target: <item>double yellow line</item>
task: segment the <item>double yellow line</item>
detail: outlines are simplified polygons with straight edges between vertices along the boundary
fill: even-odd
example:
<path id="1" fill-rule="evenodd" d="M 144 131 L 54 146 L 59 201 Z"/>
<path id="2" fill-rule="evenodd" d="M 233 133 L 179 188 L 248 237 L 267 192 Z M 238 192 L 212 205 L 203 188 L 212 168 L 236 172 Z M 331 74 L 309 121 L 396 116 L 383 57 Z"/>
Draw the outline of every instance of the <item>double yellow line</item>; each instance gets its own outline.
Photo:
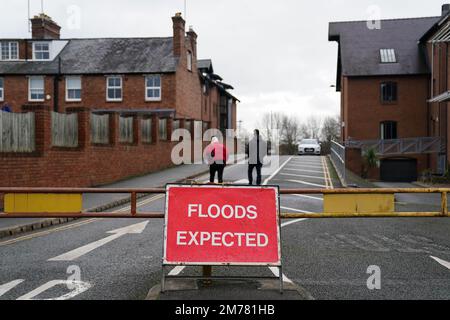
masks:
<path id="1" fill-rule="evenodd" d="M 325 157 L 321 157 L 322 164 L 325 183 L 326 189 L 333 189 L 334 187 L 329 171 L 329 169 L 327 161 Z"/>

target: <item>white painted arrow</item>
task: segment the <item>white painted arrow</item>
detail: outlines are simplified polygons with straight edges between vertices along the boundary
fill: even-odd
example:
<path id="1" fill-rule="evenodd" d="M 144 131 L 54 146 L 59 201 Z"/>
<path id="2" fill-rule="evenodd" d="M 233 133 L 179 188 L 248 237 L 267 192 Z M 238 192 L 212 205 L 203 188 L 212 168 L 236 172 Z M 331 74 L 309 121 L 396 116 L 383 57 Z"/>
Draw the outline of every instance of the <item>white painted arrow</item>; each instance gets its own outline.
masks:
<path id="1" fill-rule="evenodd" d="M 450 262 L 448 262 L 444 260 L 431 256 L 429 256 L 443 266 L 449 269 L 450 269 Z"/>
<path id="2" fill-rule="evenodd" d="M 100 247 L 127 234 L 139 234 L 143 232 L 147 225 L 149 221 L 144 222 L 132 225 L 122 228 L 107 232 L 112 234 L 112 235 L 97 241 L 91 243 L 56 257 L 50 259 L 47 261 L 72 261 Z"/>

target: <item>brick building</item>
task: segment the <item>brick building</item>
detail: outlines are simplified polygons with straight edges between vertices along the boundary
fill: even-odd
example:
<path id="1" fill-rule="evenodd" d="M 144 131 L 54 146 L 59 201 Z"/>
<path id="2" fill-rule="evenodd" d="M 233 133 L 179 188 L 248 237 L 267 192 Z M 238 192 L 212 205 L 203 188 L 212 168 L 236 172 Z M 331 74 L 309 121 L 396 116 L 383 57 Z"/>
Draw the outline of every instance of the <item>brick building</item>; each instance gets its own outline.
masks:
<path id="1" fill-rule="evenodd" d="M 0 149 L 0 186 L 89 186 L 98 185 L 172 166 L 171 153 L 174 142 L 169 141 L 172 130 L 181 127 L 193 131 L 215 128 L 222 130 L 236 128 L 236 110 L 237 100 L 229 91 L 232 87 L 224 82 L 214 71 L 211 60 L 197 60 L 197 34 L 191 29 L 186 32 L 184 19 L 178 14 L 172 17 L 173 35 L 169 37 L 147 38 L 61 39 L 60 28 L 49 16 L 42 14 L 32 19 L 32 39 L 0 39 L 0 108 L 12 110 L 12 114 L 32 112 L 35 120 L 32 126 L 35 136 L 34 146 L 29 150 Z M 75 143 L 71 145 L 57 145 L 52 127 L 58 114 L 67 115 L 76 113 L 78 126 L 73 135 Z M 102 143 L 92 134 L 93 120 L 97 116 L 109 116 L 104 126 L 107 132 Z M 127 128 L 129 139 L 122 137 L 122 128 Z M 122 124 L 131 118 L 129 128 Z"/>
<path id="2" fill-rule="evenodd" d="M 448 20 L 450 6 L 445 4 L 442 8 L 442 16 L 404 19 L 381 20 L 379 27 L 369 21 L 332 22 L 329 26 L 329 40 L 339 42 L 336 90 L 341 92 L 342 141 L 346 147 L 346 167 L 359 175 L 363 172 L 363 152 L 371 149 L 375 150 L 380 161 L 380 166 L 369 171 L 369 178 L 394 181 L 414 181 L 422 173 L 429 170 L 437 175 L 445 172 L 448 160 L 448 134 L 446 105 L 442 102 L 429 103 L 438 94 L 446 92 L 446 69 L 448 65 L 445 58 L 447 43 L 441 45 L 441 49 L 434 49 L 434 60 L 432 56 L 432 45 L 427 42 L 426 36 L 431 37 L 439 30 L 442 23 Z M 441 71 L 436 73 L 439 62 Z M 434 92 L 430 87 L 433 80 Z"/>

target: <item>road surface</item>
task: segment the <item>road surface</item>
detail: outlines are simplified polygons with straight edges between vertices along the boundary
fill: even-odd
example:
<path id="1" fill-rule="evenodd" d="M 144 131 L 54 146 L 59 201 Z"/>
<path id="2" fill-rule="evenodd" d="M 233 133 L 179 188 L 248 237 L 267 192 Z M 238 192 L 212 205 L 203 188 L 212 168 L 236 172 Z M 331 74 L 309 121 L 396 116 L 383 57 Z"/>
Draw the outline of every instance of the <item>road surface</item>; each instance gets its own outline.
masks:
<path id="1" fill-rule="evenodd" d="M 283 272 L 285 281 L 301 288 L 303 294 L 313 299 L 450 299 L 450 219 L 299 219 L 283 221 L 282 232 Z M 122 219 L 85 219 L 68 224 L 0 241 L 0 299 L 10 300 L 23 299 L 145 299 L 149 291 L 161 282 L 162 220 Z M 337 182 L 332 179 L 326 159 L 319 157 L 282 157 L 278 166 L 266 172 L 263 178 L 266 184 L 276 184 L 284 188 L 333 188 Z M 282 196 L 282 210 L 286 212 L 322 212 L 322 195 L 297 196 Z M 239 288 L 231 283 L 216 292 L 217 296 L 202 296 L 201 290 L 180 293 L 177 298 L 191 299 L 212 298 L 229 297 L 250 299 L 263 296 L 255 290 L 255 296 L 243 295 Z M 267 268 L 213 268 L 214 275 L 272 275 L 277 271 Z M 246 165 L 238 164 L 225 170 L 226 182 L 246 183 Z M 153 197 L 140 201 L 139 211 L 163 210 L 164 204 L 163 197 Z M 177 268 L 172 269 L 171 274 L 200 274 L 200 268 Z M 373 283 L 374 270 L 380 271 L 380 289 L 369 289 L 367 283 Z M 398 203 L 399 211 L 408 204 Z M 199 181 L 208 180 L 204 175 Z M 124 206 L 116 210 L 128 210 Z M 414 208 L 414 204 L 410 204 L 408 209 Z"/>

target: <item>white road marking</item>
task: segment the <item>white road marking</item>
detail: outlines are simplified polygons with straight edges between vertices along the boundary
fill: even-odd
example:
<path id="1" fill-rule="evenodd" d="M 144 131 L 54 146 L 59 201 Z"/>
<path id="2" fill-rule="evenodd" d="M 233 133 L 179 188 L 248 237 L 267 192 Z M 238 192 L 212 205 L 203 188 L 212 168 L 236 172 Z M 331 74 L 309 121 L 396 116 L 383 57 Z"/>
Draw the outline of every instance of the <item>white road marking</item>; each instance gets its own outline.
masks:
<path id="1" fill-rule="evenodd" d="M 148 219 L 147 221 L 122 228 L 107 232 L 114 234 L 105 238 L 91 243 L 56 257 L 50 259 L 47 261 L 72 261 L 102 246 L 127 234 L 140 234 L 143 232 L 149 221 Z"/>
<path id="2" fill-rule="evenodd" d="M 267 185 L 269 181 L 273 179 L 273 177 L 275 177 L 287 164 L 293 157 L 291 157 L 289 158 L 271 175 L 263 182 L 263 185 Z"/>
<path id="3" fill-rule="evenodd" d="M 323 167 L 320 165 L 315 166 L 311 165 L 308 165 L 292 164 L 291 162 L 290 166 L 300 168 L 318 169 L 320 169 Z"/>
<path id="4" fill-rule="evenodd" d="M 0 241 L 0 246 L 2 246 L 16 243 L 17 242 L 23 241 L 50 234 L 54 232 L 67 230 L 70 229 L 84 225 L 102 219 L 90 219 L 60 227 L 45 231 L 39 232 L 24 236 L 1 242 Z"/>
<path id="5" fill-rule="evenodd" d="M 306 175 L 292 174 L 286 173 L 282 173 L 279 175 L 288 176 L 298 177 L 305 178 L 321 180 L 325 181 L 327 179 L 323 177 L 312 176 Z"/>
<path id="6" fill-rule="evenodd" d="M 91 284 L 86 282 L 70 280 L 54 280 L 50 281 L 34 290 L 18 298 L 17 300 L 31 300 L 35 297 L 49 289 L 58 285 L 63 285 L 75 287 L 72 291 L 66 294 L 56 298 L 46 299 L 44 300 L 67 300 L 72 298 L 82 293 L 90 288 Z"/>
<path id="7" fill-rule="evenodd" d="M 249 183 L 248 179 L 240 179 L 242 180 L 235 181 L 234 184 L 247 184 Z"/>
<path id="8" fill-rule="evenodd" d="M 279 277 L 279 268 L 275 267 L 269 267 L 269 270 L 277 277 Z M 293 283 L 293 281 L 286 277 L 287 276 L 283 274 L 282 276 L 283 282 L 292 283 Z"/>
<path id="9" fill-rule="evenodd" d="M 294 212 L 305 213 L 311 213 L 313 212 L 307 211 L 306 211 L 299 209 L 292 208 L 283 206 L 281 208 L 285 210 L 296 211 Z"/>
<path id="10" fill-rule="evenodd" d="M 322 188 L 326 188 L 326 186 L 324 185 L 312 183 L 300 180 L 294 180 L 288 179 L 284 181 L 300 184 L 303 184 L 316 187 Z"/>
<path id="11" fill-rule="evenodd" d="M 323 171 L 317 171 L 302 169 L 289 168 L 285 168 L 285 170 L 292 171 L 301 172 L 316 173 L 323 174 Z"/>
<path id="12" fill-rule="evenodd" d="M 185 266 L 177 266 L 171 270 L 168 274 L 170 276 L 174 276 L 178 275 L 184 270 Z"/>
<path id="13" fill-rule="evenodd" d="M 0 297 L 4 295 L 6 293 L 14 288 L 21 283 L 25 281 L 24 279 L 19 279 L 15 280 L 0 286 Z"/>
<path id="14" fill-rule="evenodd" d="M 433 256 L 429 256 L 433 259 L 440 264 L 448 269 L 450 269 L 450 262 L 448 262 L 446 261 Z"/>
<path id="15" fill-rule="evenodd" d="M 282 228 L 291 224 L 292 224 L 306 220 L 308 219 L 304 218 L 303 219 L 299 219 L 288 221 L 282 224 L 281 226 Z"/>
<path id="16" fill-rule="evenodd" d="M 306 195 L 297 194 L 293 194 L 292 196 L 304 198 L 316 200 L 320 201 L 324 201 L 323 198 L 317 197 Z"/>

